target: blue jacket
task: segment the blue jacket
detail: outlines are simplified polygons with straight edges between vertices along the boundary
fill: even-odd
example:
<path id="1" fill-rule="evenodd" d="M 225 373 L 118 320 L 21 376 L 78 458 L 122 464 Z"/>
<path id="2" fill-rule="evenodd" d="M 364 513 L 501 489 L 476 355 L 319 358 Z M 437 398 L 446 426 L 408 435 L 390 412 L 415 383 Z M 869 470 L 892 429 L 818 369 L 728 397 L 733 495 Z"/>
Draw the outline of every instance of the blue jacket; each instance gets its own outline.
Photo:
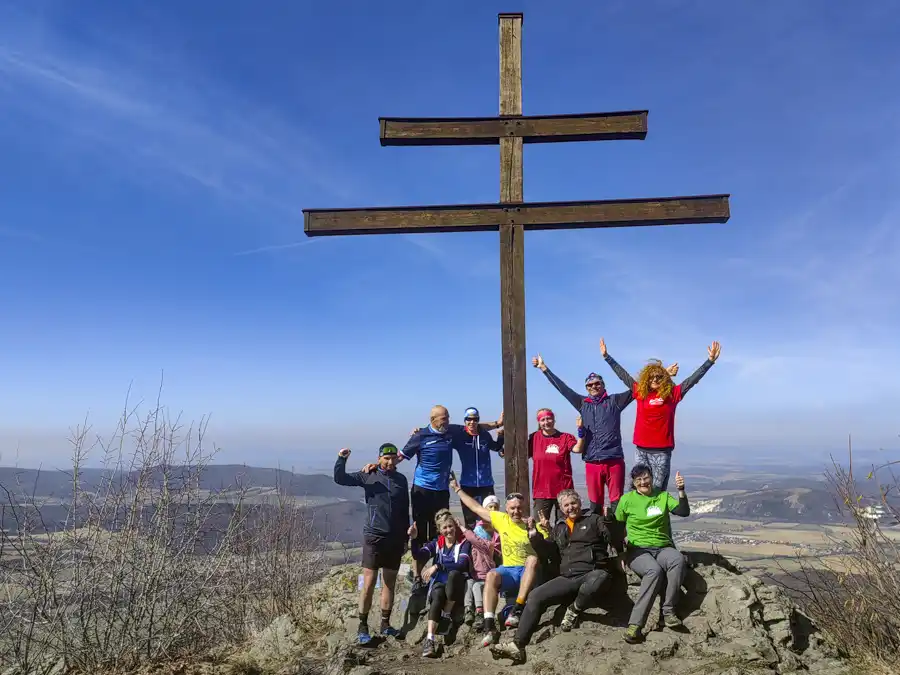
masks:
<path id="1" fill-rule="evenodd" d="M 491 452 L 501 452 L 504 445 L 504 434 L 499 434 L 496 442 L 488 431 L 482 430 L 475 436 L 470 435 L 465 428 L 457 425 L 450 425 L 453 429 L 453 446 L 459 457 L 461 469 L 458 481 L 462 487 L 489 487 L 494 485 L 491 462 Z"/>
<path id="2" fill-rule="evenodd" d="M 410 525 L 408 480 L 405 475 L 396 470 L 387 472 L 379 468 L 371 473 L 358 472 L 349 474 L 345 471 L 347 458 L 339 456 L 334 467 L 334 480 L 338 485 L 364 487 L 368 516 L 363 529 L 363 533 L 384 537 L 395 537 L 405 539 Z"/>
<path id="3" fill-rule="evenodd" d="M 447 548 L 440 545 L 442 543 L 438 538 L 426 543 L 420 548 L 414 548 L 411 552 L 414 559 L 423 562 L 430 559 L 432 563 L 438 566 L 438 570 L 431 579 L 429 586 L 436 582 L 446 582 L 451 571 L 458 571 L 467 577 L 469 576 L 471 553 L 471 545 L 465 538 L 458 542 L 453 547 Z"/>
<path id="4" fill-rule="evenodd" d="M 452 464 L 452 447 L 454 430 L 461 427 L 457 425 L 449 425 L 447 431 L 443 433 L 438 433 L 429 425 L 414 433 L 409 439 L 400 454 L 407 460 L 417 457 L 417 465 L 415 470 L 413 484 L 429 490 L 440 491 L 449 491 L 449 476 Z"/>
<path id="5" fill-rule="evenodd" d="M 621 414 L 634 398 L 631 391 L 612 394 L 605 393 L 597 401 L 575 392 L 547 368 L 544 374 L 550 382 L 581 415 L 585 432 L 585 448 L 582 457 L 585 462 L 596 462 L 604 460 L 624 458 L 621 430 Z"/>

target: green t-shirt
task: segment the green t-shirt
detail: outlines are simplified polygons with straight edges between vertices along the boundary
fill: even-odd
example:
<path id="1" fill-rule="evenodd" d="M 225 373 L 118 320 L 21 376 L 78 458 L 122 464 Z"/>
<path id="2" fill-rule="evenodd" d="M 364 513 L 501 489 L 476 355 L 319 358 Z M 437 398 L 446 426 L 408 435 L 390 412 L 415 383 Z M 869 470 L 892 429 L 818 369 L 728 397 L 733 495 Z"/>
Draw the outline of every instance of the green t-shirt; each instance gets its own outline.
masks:
<path id="1" fill-rule="evenodd" d="M 641 495 L 636 489 L 624 494 L 618 504 L 615 515 L 617 520 L 625 523 L 629 545 L 644 548 L 673 546 L 669 512 L 678 505 L 678 500 L 667 492 L 654 489 L 650 496 Z"/>

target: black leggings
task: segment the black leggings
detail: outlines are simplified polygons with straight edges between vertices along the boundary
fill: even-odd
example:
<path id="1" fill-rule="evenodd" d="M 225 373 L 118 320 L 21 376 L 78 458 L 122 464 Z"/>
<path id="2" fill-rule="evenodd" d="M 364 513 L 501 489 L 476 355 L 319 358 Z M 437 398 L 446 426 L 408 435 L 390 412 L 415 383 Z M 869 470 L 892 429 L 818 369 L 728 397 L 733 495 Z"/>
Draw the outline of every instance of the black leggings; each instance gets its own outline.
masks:
<path id="1" fill-rule="evenodd" d="M 577 577 L 557 577 L 539 586 L 530 592 L 516 633 L 515 641 L 521 648 L 527 645 L 538 625 L 543 612 L 550 606 L 564 604 L 568 605 L 574 600 L 577 611 L 585 610 L 597 602 L 599 594 L 610 578 L 610 574 L 605 570 L 597 569 Z"/>
<path id="2" fill-rule="evenodd" d="M 432 586 L 430 599 L 431 603 L 428 615 L 428 619 L 434 621 L 440 621 L 442 611 L 447 601 L 451 600 L 457 603 L 463 602 L 466 588 L 466 580 L 461 572 L 454 570 L 449 573 L 445 582 L 435 582 Z"/>
<path id="3" fill-rule="evenodd" d="M 534 500 L 534 513 L 535 518 L 540 511 L 544 511 L 551 523 L 551 525 L 561 519 L 561 516 L 557 499 L 535 498 Z M 551 514 L 555 509 L 555 519 L 550 518 Z"/>

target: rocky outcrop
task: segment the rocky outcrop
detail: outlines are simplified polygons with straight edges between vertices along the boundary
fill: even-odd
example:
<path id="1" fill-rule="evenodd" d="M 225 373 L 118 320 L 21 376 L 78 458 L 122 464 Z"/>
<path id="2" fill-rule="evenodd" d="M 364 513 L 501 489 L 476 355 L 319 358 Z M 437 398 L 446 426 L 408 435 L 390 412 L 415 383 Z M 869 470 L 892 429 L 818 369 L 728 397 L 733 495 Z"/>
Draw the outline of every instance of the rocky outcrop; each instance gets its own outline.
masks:
<path id="1" fill-rule="evenodd" d="M 542 618 L 541 625 L 527 651 L 527 662 L 517 665 L 495 660 L 468 626 L 462 625 L 446 639 L 439 658 L 425 663 L 419 654 L 426 621 L 407 617 L 408 581 L 400 580 L 393 624 L 405 628 L 405 639 L 384 641 L 362 648 L 353 645 L 356 627 L 357 581 L 358 568 L 352 566 L 336 567 L 313 589 L 307 626 L 296 626 L 285 617 L 262 632 L 243 656 L 243 670 L 279 672 L 283 675 L 323 673 L 330 675 L 371 675 L 428 672 L 432 674 L 471 673 L 534 673 L 538 675 L 610 675 L 622 673 L 670 673 L 706 675 L 777 674 L 807 671 L 822 675 L 840 675 L 852 672 L 780 588 L 766 585 L 719 555 L 686 552 L 690 563 L 679 607 L 685 626 L 677 631 L 655 626 L 642 644 L 628 645 L 621 638 L 638 587 L 622 578 L 617 587 L 611 588 L 602 607 L 588 611 L 578 628 L 565 634 L 557 628 L 564 608 L 552 608 Z M 658 617 L 658 607 L 651 616 Z"/>

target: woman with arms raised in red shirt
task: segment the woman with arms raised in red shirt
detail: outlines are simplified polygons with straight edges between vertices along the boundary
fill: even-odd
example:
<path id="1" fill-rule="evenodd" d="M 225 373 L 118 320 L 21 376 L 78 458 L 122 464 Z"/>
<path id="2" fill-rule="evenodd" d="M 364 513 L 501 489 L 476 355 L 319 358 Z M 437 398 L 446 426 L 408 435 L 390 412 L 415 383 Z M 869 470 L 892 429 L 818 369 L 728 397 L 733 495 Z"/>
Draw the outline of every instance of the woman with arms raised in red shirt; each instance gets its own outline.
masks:
<path id="1" fill-rule="evenodd" d="M 675 446 L 675 436 L 674 432 L 676 408 L 686 394 L 708 371 L 719 357 L 721 350 L 719 342 L 715 341 L 708 348 L 708 359 L 680 384 L 675 385 L 670 374 L 658 360 L 653 360 L 641 370 L 636 380 L 608 354 L 605 341 L 600 339 L 600 349 L 602 356 L 622 382 L 631 388 L 637 407 L 633 442 L 636 447 L 635 464 L 649 465 L 652 469 L 653 487 L 662 490 L 667 490 L 669 478 L 672 452 Z"/>

